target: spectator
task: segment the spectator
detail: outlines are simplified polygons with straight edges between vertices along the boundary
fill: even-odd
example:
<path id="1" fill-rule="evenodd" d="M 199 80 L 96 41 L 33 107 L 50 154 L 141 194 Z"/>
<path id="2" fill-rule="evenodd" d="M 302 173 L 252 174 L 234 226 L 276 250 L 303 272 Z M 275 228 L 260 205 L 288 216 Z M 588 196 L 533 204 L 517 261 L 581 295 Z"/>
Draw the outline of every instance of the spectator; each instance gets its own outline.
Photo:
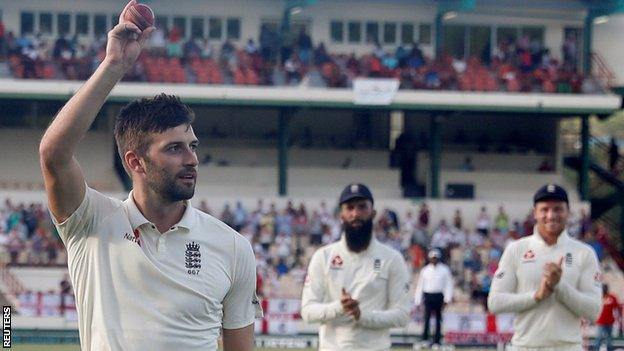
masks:
<path id="1" fill-rule="evenodd" d="M 201 57 L 205 59 L 212 59 L 214 55 L 214 49 L 209 39 L 204 39 L 201 48 Z"/>
<path id="2" fill-rule="evenodd" d="M 549 159 L 546 156 L 538 168 L 538 171 L 541 172 L 553 172 L 554 170 L 553 166 L 550 163 Z"/>
<path id="3" fill-rule="evenodd" d="M 296 84 L 301 81 L 301 64 L 298 58 L 293 54 L 285 61 L 284 66 L 284 70 L 286 74 L 286 84 L 291 84 L 295 83 Z"/>
<path id="4" fill-rule="evenodd" d="M 7 54 L 6 40 L 5 35 L 6 35 L 5 30 L 5 26 L 2 20 L 0 18 L 0 57 L 5 57 Z"/>
<path id="5" fill-rule="evenodd" d="M 622 318 L 622 310 L 615 295 L 609 292 L 609 287 L 607 284 L 603 284 L 602 291 L 603 291 L 602 298 L 602 308 L 599 316 L 595 323 L 598 327 L 598 332 L 595 341 L 595 350 L 600 350 L 600 347 L 604 341 L 607 350 L 610 351 L 613 349 L 612 342 L 612 330 L 616 320 L 616 318 Z"/>
<path id="6" fill-rule="evenodd" d="M 18 230 L 13 230 L 8 234 L 8 239 L 6 243 L 6 246 L 10 256 L 10 264 L 14 265 L 20 262 L 18 261 L 20 252 L 24 249 L 24 244 L 17 231 Z"/>
<path id="7" fill-rule="evenodd" d="M 474 171 L 474 166 L 472 162 L 472 158 L 470 157 L 465 157 L 464 161 L 461 167 L 462 170 L 467 172 L 471 172 Z"/>
<path id="8" fill-rule="evenodd" d="M 401 226 L 400 227 L 404 235 L 410 237 L 412 236 L 416 229 L 417 224 L 418 224 L 416 220 L 413 216 L 412 211 L 408 210 L 406 212 L 404 220 L 401 222 Z"/>
<path id="9" fill-rule="evenodd" d="M 304 66 L 306 66 L 310 64 L 312 56 L 312 52 L 313 46 L 312 41 L 310 37 L 306 32 L 305 28 L 301 28 L 297 41 L 297 45 L 299 53 L 299 59 Z"/>
<path id="10" fill-rule="evenodd" d="M 253 39 L 249 38 L 246 45 L 245 46 L 244 51 L 249 55 L 254 55 L 258 52 L 258 48 Z"/>
<path id="11" fill-rule="evenodd" d="M 226 224 L 231 227 L 234 227 L 234 215 L 230 208 L 230 204 L 226 204 L 223 210 L 220 215 L 220 220 L 224 222 Z"/>
<path id="12" fill-rule="evenodd" d="M 60 287 L 60 312 L 61 316 L 65 316 L 66 308 L 69 306 L 66 303 L 68 295 L 72 294 L 72 289 L 70 281 L 69 276 L 68 274 L 65 274 L 59 285 Z"/>
<path id="13" fill-rule="evenodd" d="M 589 231 L 584 234 L 584 241 L 593 248 L 599 260 L 603 259 L 604 252 L 604 248 L 601 243 L 597 240 L 596 235 L 593 231 Z M 596 226 L 596 231 L 598 232 L 602 230 L 605 230 L 600 226 Z"/>
<path id="14" fill-rule="evenodd" d="M 618 145 L 616 139 L 612 135 L 610 142 L 608 151 L 609 161 L 609 171 L 614 175 L 618 174 L 617 173 L 617 169 L 616 167 L 620 156 L 619 154 L 619 150 Z"/>
<path id="15" fill-rule="evenodd" d="M 428 229 L 429 220 L 430 212 L 429 214 L 429 209 L 426 203 L 423 202 L 420 207 L 418 220 L 421 227 L 426 229 L 427 227 Z"/>
<path id="16" fill-rule="evenodd" d="M 487 237 L 491 226 L 491 223 L 489 215 L 487 213 L 486 207 L 481 207 L 480 211 L 477 218 L 477 231 L 480 233 L 485 237 Z"/>
<path id="17" fill-rule="evenodd" d="M 445 257 L 447 256 L 447 249 L 449 245 L 453 239 L 453 236 L 449 227 L 444 219 L 442 219 L 437 229 L 432 236 L 431 243 L 431 247 L 439 249 L 443 252 Z"/>
<path id="18" fill-rule="evenodd" d="M 247 220 L 247 212 L 240 201 L 237 201 L 235 210 L 234 211 L 232 220 L 233 228 L 234 230 L 238 231 L 242 230 L 241 229 L 245 224 Z"/>
<path id="19" fill-rule="evenodd" d="M 459 208 L 455 210 L 455 212 L 453 220 L 453 225 L 456 230 L 462 230 L 463 227 L 462 224 L 463 221 L 461 212 Z"/>
<path id="20" fill-rule="evenodd" d="M 395 144 L 394 153 L 398 158 L 398 164 L 401 170 L 400 177 L 401 187 L 408 187 L 416 184 L 415 171 L 416 171 L 417 147 L 416 141 L 412 134 L 407 132 L 402 132 L 396 140 Z"/>
<path id="21" fill-rule="evenodd" d="M 504 209 L 503 206 L 499 206 L 499 212 L 496 218 L 495 219 L 495 228 L 499 230 L 502 234 L 506 234 L 509 230 L 509 218 Z"/>
<path id="22" fill-rule="evenodd" d="M 586 209 L 582 208 L 580 211 L 580 231 L 582 235 L 591 231 L 592 230 L 592 226 L 591 217 L 586 210 Z"/>

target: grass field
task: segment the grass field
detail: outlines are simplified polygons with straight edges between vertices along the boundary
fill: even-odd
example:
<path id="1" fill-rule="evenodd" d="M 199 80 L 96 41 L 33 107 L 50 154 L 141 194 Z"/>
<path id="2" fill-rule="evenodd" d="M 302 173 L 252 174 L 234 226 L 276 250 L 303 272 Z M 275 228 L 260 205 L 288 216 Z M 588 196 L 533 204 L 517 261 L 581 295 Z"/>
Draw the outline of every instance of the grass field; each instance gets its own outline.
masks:
<path id="1" fill-rule="evenodd" d="M 39 344 L 24 344 L 20 345 L 14 344 L 11 349 L 17 351 L 80 351 L 79 345 L 61 345 Z M 281 348 L 256 348 L 256 350 L 265 351 L 282 351 L 286 349 Z M 297 349 L 304 351 L 312 351 L 316 349 L 309 348 L 307 349 Z M 411 349 L 396 349 L 396 351 L 407 351 Z"/>

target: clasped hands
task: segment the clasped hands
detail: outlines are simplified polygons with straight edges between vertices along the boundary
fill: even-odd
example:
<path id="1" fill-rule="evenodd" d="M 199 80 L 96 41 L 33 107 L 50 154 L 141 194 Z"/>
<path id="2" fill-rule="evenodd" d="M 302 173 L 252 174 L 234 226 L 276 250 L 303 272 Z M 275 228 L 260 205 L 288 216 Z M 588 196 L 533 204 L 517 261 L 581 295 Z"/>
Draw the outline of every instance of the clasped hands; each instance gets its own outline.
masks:
<path id="1" fill-rule="evenodd" d="M 357 300 L 353 299 L 351 295 L 342 287 L 342 292 L 340 300 L 343 310 L 348 316 L 353 316 L 356 321 L 359 320 L 360 316 L 359 302 Z"/>
<path id="2" fill-rule="evenodd" d="M 562 267 L 563 257 L 561 257 L 557 263 L 551 262 L 544 264 L 544 270 L 540 286 L 534 296 L 534 299 L 538 302 L 548 297 L 553 293 L 555 288 L 560 281 L 562 274 Z"/>

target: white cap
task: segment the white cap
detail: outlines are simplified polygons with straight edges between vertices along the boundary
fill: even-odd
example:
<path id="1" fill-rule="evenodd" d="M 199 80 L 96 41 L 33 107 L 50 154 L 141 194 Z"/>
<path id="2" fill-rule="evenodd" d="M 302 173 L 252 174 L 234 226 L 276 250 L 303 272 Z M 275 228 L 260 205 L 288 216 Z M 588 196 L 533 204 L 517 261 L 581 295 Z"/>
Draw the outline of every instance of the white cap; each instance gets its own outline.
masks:
<path id="1" fill-rule="evenodd" d="M 435 257 L 436 258 L 441 258 L 441 254 L 439 250 L 435 249 L 431 249 L 428 254 L 428 258 L 430 259 Z"/>

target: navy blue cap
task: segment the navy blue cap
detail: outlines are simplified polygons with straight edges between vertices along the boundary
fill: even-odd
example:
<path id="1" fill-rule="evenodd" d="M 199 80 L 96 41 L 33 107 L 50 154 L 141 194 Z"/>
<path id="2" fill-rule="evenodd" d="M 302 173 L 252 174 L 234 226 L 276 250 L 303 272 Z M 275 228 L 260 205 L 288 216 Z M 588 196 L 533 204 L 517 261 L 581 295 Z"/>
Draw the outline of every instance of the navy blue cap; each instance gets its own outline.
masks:
<path id="1" fill-rule="evenodd" d="M 533 200 L 534 200 L 534 204 L 540 201 L 549 200 L 556 200 L 565 202 L 569 204 L 568 196 L 566 190 L 562 187 L 556 184 L 548 184 L 541 187 L 535 194 Z"/>
<path id="2" fill-rule="evenodd" d="M 373 197 L 371 192 L 367 186 L 363 184 L 359 183 L 352 183 L 354 184 L 347 185 L 342 192 L 339 199 L 339 204 L 341 205 L 346 202 L 353 199 L 357 198 L 361 198 L 369 200 L 374 203 Z"/>

